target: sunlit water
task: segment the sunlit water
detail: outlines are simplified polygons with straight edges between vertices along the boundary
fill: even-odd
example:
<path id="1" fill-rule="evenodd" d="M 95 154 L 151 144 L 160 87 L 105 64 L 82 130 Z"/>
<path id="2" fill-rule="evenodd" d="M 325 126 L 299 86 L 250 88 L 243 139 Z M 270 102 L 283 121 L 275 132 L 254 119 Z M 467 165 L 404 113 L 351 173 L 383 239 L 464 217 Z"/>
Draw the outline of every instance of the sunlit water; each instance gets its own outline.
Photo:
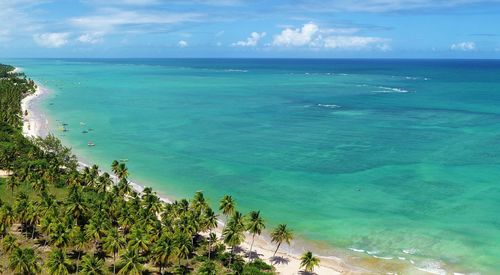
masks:
<path id="1" fill-rule="evenodd" d="M 106 168 L 115 159 L 128 159 L 132 179 L 149 184 L 162 194 L 175 198 L 190 196 L 196 191 L 203 190 L 213 204 L 224 194 L 233 194 L 243 212 L 260 209 L 269 224 L 287 223 L 301 239 L 319 242 L 373 256 L 408 262 L 413 261 L 415 266 L 427 269 L 445 267 L 455 271 L 493 273 L 500 271 L 500 61 L 326 60 L 219 60 L 215 59 L 157 60 L 25 60 L 3 60 L 23 68 L 27 74 L 52 91 L 41 106 L 52 119 L 51 129 L 81 156 Z M 67 123 L 68 132 L 57 131 L 62 123 Z M 96 147 L 87 147 L 89 141 L 95 143 Z"/>

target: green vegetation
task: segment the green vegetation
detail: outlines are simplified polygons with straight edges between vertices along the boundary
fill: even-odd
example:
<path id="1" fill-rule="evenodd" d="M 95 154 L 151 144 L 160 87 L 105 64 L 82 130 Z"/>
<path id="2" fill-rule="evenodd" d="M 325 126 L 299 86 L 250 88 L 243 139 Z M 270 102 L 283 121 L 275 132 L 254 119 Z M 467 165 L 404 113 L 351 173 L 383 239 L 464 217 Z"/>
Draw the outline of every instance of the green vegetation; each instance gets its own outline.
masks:
<path id="1" fill-rule="evenodd" d="M 306 272 L 313 272 L 314 268 L 315 267 L 319 265 L 320 261 L 318 257 L 313 256 L 312 252 L 308 251 L 301 256 L 301 262 L 300 267 L 305 269 L 303 270 Z"/>
<path id="2" fill-rule="evenodd" d="M 21 73 L 12 73 L 13 67 L 0 64 L 0 170 L 10 172 L 11 176 L 0 179 L 0 273 L 9 274 L 153 274 L 274 274 L 274 268 L 259 259 L 247 263 L 234 249 L 243 242 L 245 231 L 253 236 L 261 234 L 265 226 L 259 211 L 255 211 L 246 216 L 236 210 L 236 203 L 229 195 L 220 200 L 220 209 L 228 221 L 220 237 L 213 232 L 217 225 L 217 217 L 200 191 L 190 200 L 183 199 L 169 204 L 163 203 L 151 188 L 145 188 L 141 194 L 133 190 L 127 178 L 129 173 L 125 164 L 115 161 L 110 168 L 119 180 L 116 184 L 108 173 L 102 173 L 96 165 L 78 170 L 76 157 L 53 136 L 31 140 L 24 137 L 21 132 L 23 115 L 20 104 L 21 99 L 36 90 L 34 82 Z M 286 226 L 281 225 L 272 237 L 279 245 L 283 242 L 289 242 L 292 237 Z"/>

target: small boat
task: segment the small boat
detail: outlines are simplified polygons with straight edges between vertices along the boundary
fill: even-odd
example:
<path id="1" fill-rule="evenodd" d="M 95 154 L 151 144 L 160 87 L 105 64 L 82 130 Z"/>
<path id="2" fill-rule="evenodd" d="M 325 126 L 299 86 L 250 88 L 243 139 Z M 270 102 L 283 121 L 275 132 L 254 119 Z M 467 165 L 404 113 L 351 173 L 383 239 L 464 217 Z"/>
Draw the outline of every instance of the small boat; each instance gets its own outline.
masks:
<path id="1" fill-rule="evenodd" d="M 88 141 L 88 144 L 86 144 L 90 147 L 94 147 L 95 145 L 92 141 Z"/>
<path id="2" fill-rule="evenodd" d="M 128 159 L 120 159 L 119 161 L 123 163 L 126 162 L 128 162 Z"/>
<path id="3" fill-rule="evenodd" d="M 66 126 L 62 126 L 58 127 L 58 130 L 62 132 L 67 132 L 68 130 L 64 127 Z"/>

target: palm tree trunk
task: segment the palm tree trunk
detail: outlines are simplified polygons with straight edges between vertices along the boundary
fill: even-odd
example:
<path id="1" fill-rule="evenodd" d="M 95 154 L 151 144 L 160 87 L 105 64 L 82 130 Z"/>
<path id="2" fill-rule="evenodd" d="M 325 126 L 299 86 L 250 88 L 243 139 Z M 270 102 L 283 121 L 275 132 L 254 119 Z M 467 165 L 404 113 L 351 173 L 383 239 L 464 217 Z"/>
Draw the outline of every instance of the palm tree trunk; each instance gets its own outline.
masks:
<path id="1" fill-rule="evenodd" d="M 117 253 L 113 252 L 113 274 L 116 274 L 116 264 L 115 260 L 116 254 Z"/>
<path id="2" fill-rule="evenodd" d="M 211 242 L 210 238 L 211 232 L 211 227 L 209 230 L 209 237 L 208 252 L 208 260 L 210 260 L 211 256 L 210 258 L 211 254 Z"/>
<path id="3" fill-rule="evenodd" d="M 234 245 L 233 247 L 232 245 L 231 250 L 229 261 L 229 267 L 231 265 L 232 257 L 233 257 Z"/>
<path id="4" fill-rule="evenodd" d="M 281 243 L 282 242 L 278 243 L 278 245 L 273 255 L 274 258 L 276 254 L 281 244 Z"/>
<path id="5" fill-rule="evenodd" d="M 81 251 L 79 248 L 78 253 L 77 261 L 76 270 L 77 275 L 79 272 L 79 263 L 81 255 Z"/>
<path id="6" fill-rule="evenodd" d="M 255 236 L 255 232 L 252 236 L 252 241 L 250 249 L 250 253 L 249 257 L 252 262 L 253 257 L 252 250 L 254 242 Z"/>

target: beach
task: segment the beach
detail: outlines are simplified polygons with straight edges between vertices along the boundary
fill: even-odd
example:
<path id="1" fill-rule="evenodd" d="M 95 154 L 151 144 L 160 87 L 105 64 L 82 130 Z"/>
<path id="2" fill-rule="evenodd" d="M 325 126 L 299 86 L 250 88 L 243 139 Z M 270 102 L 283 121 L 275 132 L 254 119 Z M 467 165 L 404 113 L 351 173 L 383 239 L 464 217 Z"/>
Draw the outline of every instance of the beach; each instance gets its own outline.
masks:
<path id="1" fill-rule="evenodd" d="M 252 251 L 257 254 L 259 258 L 273 265 L 279 274 L 302 274 L 300 267 L 300 256 L 290 252 L 295 251 L 294 242 L 293 240 L 290 246 L 283 244 L 280 249 L 276 254 L 276 257 L 273 257 L 275 245 L 268 242 L 264 237 L 256 236 Z M 21 103 L 23 113 L 28 112 L 23 121 L 23 134 L 27 137 L 33 138 L 36 137 L 44 137 L 50 134 L 49 125 L 49 121 L 46 117 L 40 110 L 38 105 L 43 98 L 49 93 L 48 89 L 41 86 L 37 82 L 37 88 L 35 93 L 24 98 Z M 344 263 L 340 258 L 336 259 L 329 257 L 318 256 L 321 260 L 320 265 L 313 272 L 319 275 L 344 274 L 363 274 L 366 270 L 355 268 Z M 239 254 L 244 255 L 248 255 L 252 239 L 250 235 L 246 234 L 245 242 L 239 246 Z M 131 184 L 136 191 L 140 193 L 145 187 L 132 181 Z M 219 220 L 219 225 L 215 232 L 220 238 L 224 223 Z M 165 196 L 161 196 L 161 200 L 171 204 L 172 200 Z M 79 164 L 83 166 L 89 165 L 79 158 Z"/>

